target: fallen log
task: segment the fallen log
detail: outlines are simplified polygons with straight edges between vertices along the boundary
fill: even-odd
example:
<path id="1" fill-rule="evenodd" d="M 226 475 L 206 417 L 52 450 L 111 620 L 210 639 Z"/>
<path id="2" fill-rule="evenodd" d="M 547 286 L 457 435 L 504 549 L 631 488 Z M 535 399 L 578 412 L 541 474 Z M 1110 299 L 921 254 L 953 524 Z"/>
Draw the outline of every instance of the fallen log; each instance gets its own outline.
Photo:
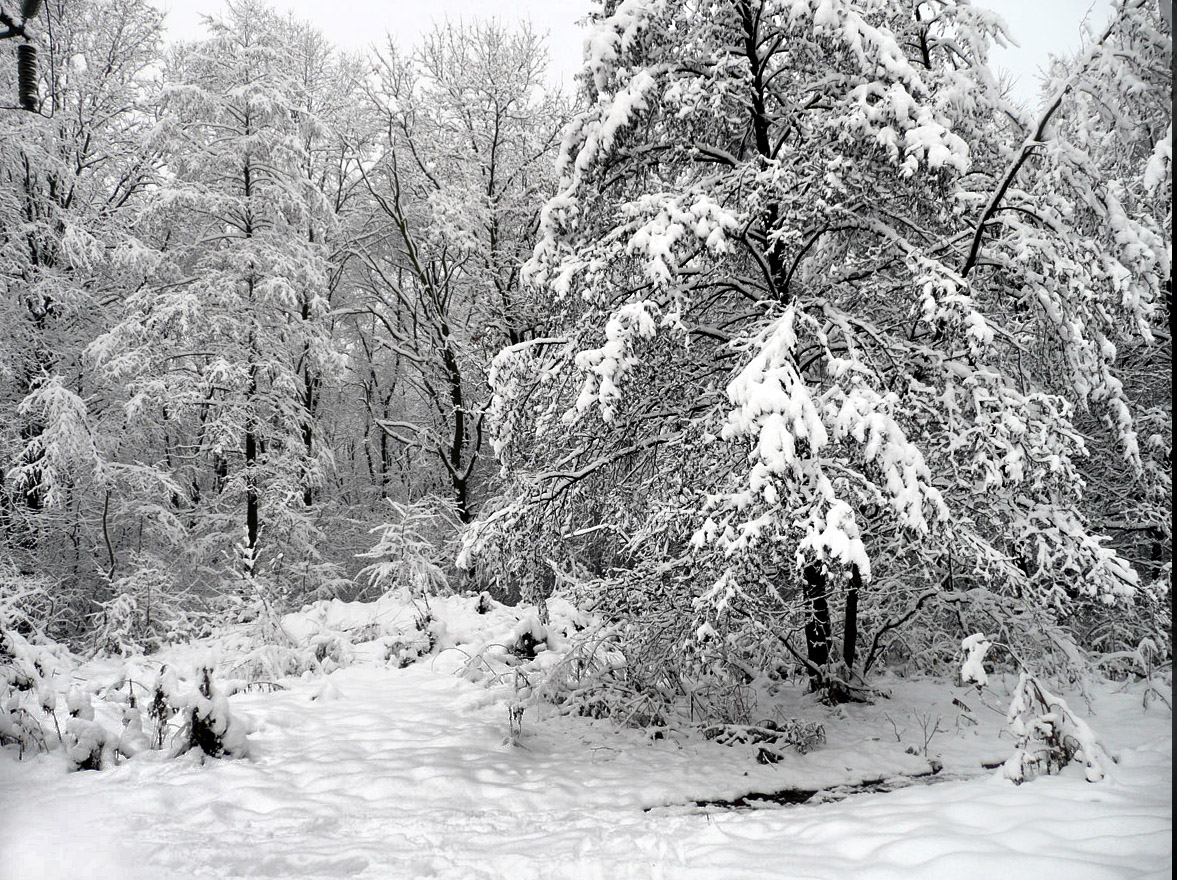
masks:
<path id="1" fill-rule="evenodd" d="M 698 799 L 690 802 L 693 806 L 706 808 L 739 809 L 753 809 L 771 805 L 797 805 L 811 802 L 822 803 L 844 799 L 855 795 L 890 791 L 921 783 L 926 784 L 941 773 L 942 765 L 936 761 L 929 761 L 929 770 L 918 773 L 871 778 L 852 784 L 815 789 L 786 788 L 770 792 L 752 791 L 731 799 Z M 943 777 L 938 781 L 948 781 L 957 777 Z"/>

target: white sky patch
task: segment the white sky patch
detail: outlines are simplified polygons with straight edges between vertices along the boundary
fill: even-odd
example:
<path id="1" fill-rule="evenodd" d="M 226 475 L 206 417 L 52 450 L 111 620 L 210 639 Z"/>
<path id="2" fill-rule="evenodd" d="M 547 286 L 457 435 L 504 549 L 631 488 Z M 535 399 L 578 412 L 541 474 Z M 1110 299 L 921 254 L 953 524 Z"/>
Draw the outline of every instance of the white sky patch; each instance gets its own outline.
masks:
<path id="1" fill-rule="evenodd" d="M 587 14 L 592 5 L 591 0 L 535 0 L 431 0 L 427 3 L 383 2 L 376 0 L 335 0 L 332 4 L 306 0 L 269 0 L 275 9 L 290 12 L 318 27 L 327 38 L 343 49 L 358 50 L 374 44 L 384 46 L 386 33 L 402 48 L 412 48 L 435 22 L 497 18 L 506 23 L 528 18 L 537 32 L 549 34 L 550 78 L 572 89 L 574 74 L 580 69 L 585 34 L 576 22 Z M 222 0 L 152 0 L 156 6 L 167 13 L 166 23 L 171 37 L 178 39 L 197 39 L 203 35 L 202 16 L 221 14 L 225 8 Z"/>

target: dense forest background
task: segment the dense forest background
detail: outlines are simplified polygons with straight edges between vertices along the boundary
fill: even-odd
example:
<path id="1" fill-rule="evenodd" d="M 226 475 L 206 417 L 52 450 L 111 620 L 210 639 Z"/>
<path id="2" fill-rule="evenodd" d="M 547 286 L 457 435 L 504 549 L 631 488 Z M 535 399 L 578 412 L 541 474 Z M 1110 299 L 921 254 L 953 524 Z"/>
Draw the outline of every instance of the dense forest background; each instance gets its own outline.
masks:
<path id="1" fill-rule="evenodd" d="M 138 652 L 244 621 L 277 639 L 277 617 L 316 599 L 465 591 L 539 604 L 558 593 L 612 622 L 626 656 L 625 689 L 670 699 L 685 676 L 797 675 L 833 700 L 854 699 L 878 668 L 947 670 L 970 632 L 995 633 L 1016 657 L 1062 666 L 1084 657 L 1171 656 L 1172 32 L 1152 0 L 1128 0 L 1074 58 L 1054 60 L 1039 109 L 1014 103 L 985 63 L 1002 28 L 984 9 L 956 1 L 608 3 L 592 19 L 576 97 L 549 86 L 542 38 L 493 21 L 441 27 L 416 47 L 353 56 L 334 49 L 313 27 L 241 0 L 197 42 L 164 46 L 159 12 L 141 0 L 47 0 L 35 29 L 42 57 L 36 112 L 0 111 L 0 623 L 90 652 Z M 16 84 L 15 53 L 0 45 L 0 83 Z"/>

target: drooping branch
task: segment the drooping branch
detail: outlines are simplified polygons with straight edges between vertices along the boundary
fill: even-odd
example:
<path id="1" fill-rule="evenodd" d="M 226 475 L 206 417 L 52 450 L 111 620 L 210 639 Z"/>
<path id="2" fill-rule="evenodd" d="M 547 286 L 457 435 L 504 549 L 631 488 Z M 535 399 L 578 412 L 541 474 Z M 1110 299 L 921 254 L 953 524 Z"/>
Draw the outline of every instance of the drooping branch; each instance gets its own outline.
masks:
<path id="1" fill-rule="evenodd" d="M 1082 60 L 1042 113 L 1032 135 L 1025 140 L 1021 149 L 987 204 L 975 227 L 968 254 L 959 274 L 965 279 L 977 263 L 985 228 L 1001 205 L 1002 201 L 1020 170 L 1035 149 L 1044 145 L 1048 125 L 1063 103 L 1068 94 L 1081 85 L 1082 79 L 1091 63 L 1098 57 L 1105 43 L 1116 29 L 1128 11 L 1142 6 L 1148 0 L 1129 0 L 1120 8 L 1119 13 L 1106 29 L 1099 39 L 1093 43 Z"/>

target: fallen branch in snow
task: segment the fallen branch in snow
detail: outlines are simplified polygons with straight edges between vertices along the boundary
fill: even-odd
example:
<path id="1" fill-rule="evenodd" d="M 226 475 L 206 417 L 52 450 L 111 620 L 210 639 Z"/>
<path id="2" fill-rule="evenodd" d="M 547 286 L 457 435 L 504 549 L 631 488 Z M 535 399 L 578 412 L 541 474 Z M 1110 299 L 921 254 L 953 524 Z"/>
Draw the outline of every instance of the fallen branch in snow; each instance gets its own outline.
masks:
<path id="1" fill-rule="evenodd" d="M 788 788 L 770 792 L 753 791 L 730 799 L 702 799 L 691 802 L 696 807 L 717 807 L 730 809 L 745 808 L 754 808 L 771 804 L 782 805 L 794 805 L 806 803 L 820 795 L 822 801 L 842 799 L 853 795 L 891 791 L 924 781 L 930 781 L 942 771 L 942 764 L 930 760 L 927 771 L 908 774 L 867 778 L 856 783 L 817 789 Z"/>
<path id="2" fill-rule="evenodd" d="M 785 749 L 791 748 L 802 755 L 827 742 L 823 724 L 793 719 L 778 723 L 768 719 L 756 725 L 715 724 L 705 727 L 702 732 L 707 739 L 722 745 L 733 746 L 743 745 L 755 747 L 757 762 L 763 764 L 779 762 Z"/>

